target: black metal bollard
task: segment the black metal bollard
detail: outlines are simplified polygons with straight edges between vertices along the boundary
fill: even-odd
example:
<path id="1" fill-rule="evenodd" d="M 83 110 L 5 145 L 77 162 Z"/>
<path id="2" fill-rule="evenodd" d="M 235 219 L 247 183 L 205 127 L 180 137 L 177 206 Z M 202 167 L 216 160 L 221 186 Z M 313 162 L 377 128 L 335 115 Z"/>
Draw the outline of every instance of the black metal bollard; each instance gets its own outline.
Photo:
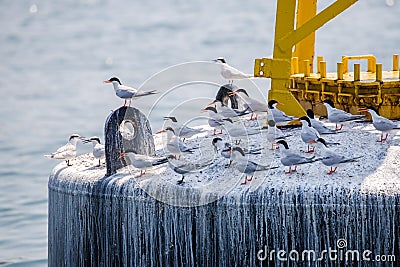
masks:
<path id="1" fill-rule="evenodd" d="M 155 155 L 155 150 L 154 141 L 151 128 L 149 122 L 144 114 L 135 108 L 129 107 L 121 107 L 112 113 L 107 119 L 105 125 L 105 142 L 106 164 L 107 171 L 106 173 L 106 177 L 113 175 L 120 168 L 129 164 L 129 159 L 126 157 L 121 159 L 119 155 L 123 152 L 130 152 L 134 151 L 137 153 L 147 155 Z"/>

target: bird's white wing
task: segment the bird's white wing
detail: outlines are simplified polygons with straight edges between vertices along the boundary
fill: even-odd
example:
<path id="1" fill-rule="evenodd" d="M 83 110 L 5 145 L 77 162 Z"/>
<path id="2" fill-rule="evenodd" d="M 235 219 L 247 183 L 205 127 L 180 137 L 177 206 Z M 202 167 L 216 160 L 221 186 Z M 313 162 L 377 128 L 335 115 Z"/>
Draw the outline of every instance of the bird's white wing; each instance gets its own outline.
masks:
<path id="1" fill-rule="evenodd" d="M 60 159 L 65 159 L 72 158 L 76 156 L 76 148 L 75 146 L 71 144 L 68 144 L 61 147 L 55 152 L 50 155 L 51 158 Z"/>
<path id="2" fill-rule="evenodd" d="M 397 127 L 397 125 L 395 123 L 388 119 L 383 117 L 380 117 L 379 119 L 374 122 L 374 124 L 379 124 L 379 126 L 383 129 L 389 130 Z"/>
<path id="3" fill-rule="evenodd" d="M 120 90 L 122 90 L 130 92 L 134 94 L 138 93 L 138 90 L 134 88 L 124 85 L 120 85 L 118 86 Z"/>

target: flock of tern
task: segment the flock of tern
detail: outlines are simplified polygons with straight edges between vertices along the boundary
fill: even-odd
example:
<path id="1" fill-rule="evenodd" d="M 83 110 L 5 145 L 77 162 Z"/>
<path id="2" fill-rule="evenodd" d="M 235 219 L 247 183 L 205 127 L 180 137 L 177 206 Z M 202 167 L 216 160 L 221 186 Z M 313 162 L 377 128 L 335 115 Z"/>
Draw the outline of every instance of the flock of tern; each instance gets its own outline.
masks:
<path id="1" fill-rule="evenodd" d="M 213 61 L 221 65 L 221 75 L 230 82 L 226 85 L 222 86 L 216 95 L 215 100 L 200 111 L 208 113 L 208 124 L 213 130 L 208 134 L 213 136 L 211 144 L 217 156 L 228 159 L 228 163 L 224 168 L 230 168 L 232 163 L 237 170 L 245 175 L 242 185 L 252 181 L 255 172 L 275 169 L 279 166 L 266 166 L 248 159 L 251 155 L 263 153 L 263 150 L 269 150 L 263 145 L 263 138 L 259 138 L 260 148 L 250 149 L 240 146 L 241 140 L 250 136 L 266 131 L 266 139 L 271 145 L 270 150 L 278 149 L 280 153 L 280 163 L 288 168 L 286 175 L 297 171 L 297 165 L 319 162 L 331 168 L 327 174 L 332 174 L 336 171 L 338 166 L 357 161 L 361 156 L 353 157 L 341 155 L 335 152 L 331 146 L 341 144 L 327 141 L 322 137 L 342 133 L 341 129 L 345 123 L 364 119 L 365 115 L 354 115 L 336 108 L 331 100 L 326 100 L 320 103 L 326 107 L 328 121 L 337 125 L 335 129 L 330 128 L 321 121 L 315 118 L 314 113 L 311 109 L 307 110 L 307 116 L 297 118 L 286 114 L 278 108 L 279 102 L 272 99 L 265 103 L 251 97 L 246 90 L 233 85 L 234 80 L 251 78 L 253 76 L 241 72 L 228 65 L 222 57 Z M 188 145 L 185 140 L 200 134 L 204 135 L 209 131 L 201 128 L 192 128 L 177 121 L 176 117 L 169 116 L 164 118 L 170 125 L 155 134 L 166 133 L 167 137 L 164 146 L 164 156 L 153 157 L 132 152 L 120 154 L 120 158 L 129 157 L 132 166 L 140 170 L 139 177 L 145 174 L 147 169 L 168 163 L 171 170 L 183 176 L 177 183 L 182 185 L 186 174 L 197 172 L 215 163 L 213 159 L 205 162 L 180 161 L 180 158 L 194 153 L 201 147 Z M 105 148 L 98 137 L 92 137 L 88 139 L 77 134 L 72 134 L 69 138 L 68 143 L 45 157 L 67 161 L 67 166 L 71 166 L 70 161 L 76 157 L 76 146 L 78 141 L 85 143 L 92 143 L 93 147 L 92 155 L 98 160 L 98 166 L 101 166 L 101 160 L 105 158 Z M 116 95 L 124 100 L 124 107 L 134 99 L 145 96 L 156 94 L 156 90 L 142 91 L 123 85 L 118 78 L 113 77 L 103 82 L 112 84 Z M 378 111 L 373 107 L 359 109 L 360 112 L 370 112 L 372 119 L 372 123 L 376 130 L 381 131 L 381 136 L 377 142 L 385 142 L 390 132 L 400 129 L 394 122 L 379 115 Z M 276 126 L 296 122 L 301 122 L 300 138 L 308 148 L 305 152 L 290 149 L 286 138 L 291 135 Z M 257 119 L 259 113 L 267 113 L 267 129 L 259 127 L 246 127 L 244 121 Z M 236 143 L 233 145 L 226 141 L 228 138 Z M 318 153 L 314 153 L 316 147 Z"/>

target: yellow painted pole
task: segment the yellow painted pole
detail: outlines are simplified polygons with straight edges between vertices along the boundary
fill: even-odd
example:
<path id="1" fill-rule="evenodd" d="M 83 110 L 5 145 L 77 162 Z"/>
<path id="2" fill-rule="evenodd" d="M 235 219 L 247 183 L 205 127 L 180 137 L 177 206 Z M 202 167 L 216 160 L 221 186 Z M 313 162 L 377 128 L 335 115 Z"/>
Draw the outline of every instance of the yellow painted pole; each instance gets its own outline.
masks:
<path id="1" fill-rule="evenodd" d="M 320 62 L 324 60 L 323 56 L 317 56 L 317 73 L 320 73 L 321 72 L 320 67 Z"/>
<path id="2" fill-rule="evenodd" d="M 337 0 L 332 4 L 328 7 L 309 20 L 305 23 L 299 28 L 286 33 L 278 42 L 279 47 L 284 50 L 291 48 L 297 43 L 306 37 L 311 33 L 315 31 L 321 27 L 326 23 L 335 17 L 348 8 L 353 4 L 359 0 Z M 278 0 L 279 3 L 282 0 Z"/>
<path id="3" fill-rule="evenodd" d="M 399 55 L 397 54 L 393 54 L 393 71 L 398 71 L 399 69 Z"/>
<path id="4" fill-rule="evenodd" d="M 292 57 L 291 62 L 291 73 L 294 74 L 298 74 L 299 72 L 299 70 L 298 57 Z"/>
<path id="5" fill-rule="evenodd" d="M 360 73 L 361 75 L 360 70 L 360 64 L 356 63 L 358 64 L 354 64 L 354 81 L 360 81 Z"/>
<path id="6" fill-rule="evenodd" d="M 382 80 L 382 64 L 378 63 L 377 65 L 376 63 L 376 80 L 377 82 L 381 82 Z"/>
<path id="7" fill-rule="evenodd" d="M 337 79 L 339 80 L 343 80 L 343 73 L 344 67 L 342 62 L 338 62 L 337 65 Z"/>
<path id="8" fill-rule="evenodd" d="M 283 64 L 277 65 L 273 71 L 279 73 L 278 77 L 271 77 L 271 90 L 269 91 L 268 98 L 270 100 L 274 99 L 285 104 L 280 107 L 286 114 L 298 117 L 304 116 L 306 113 L 302 107 L 289 90 L 290 84 L 291 63 L 292 53 L 292 46 L 288 49 L 281 49 L 278 45 L 278 41 L 289 32 L 293 31 L 294 27 L 296 4 L 296 0 L 277 0 L 276 18 L 275 29 L 274 45 L 273 58 L 285 61 L 289 64 Z"/>
<path id="9" fill-rule="evenodd" d="M 296 6 L 297 0 L 277 0 L 275 30 L 273 59 L 268 59 L 264 58 L 255 60 L 254 73 L 255 77 L 266 77 L 271 78 L 271 89 L 268 94 L 269 100 L 273 99 L 286 104 L 280 108 L 288 114 L 293 115 L 297 117 L 305 115 L 305 111 L 289 90 L 290 84 L 292 50 L 293 46 L 301 41 L 329 21 L 359 0 L 337 0 L 328 7 L 315 16 L 309 19 L 296 29 L 294 27 Z M 299 6 L 297 13 L 298 17 L 307 12 L 307 3 L 314 3 L 310 0 L 298 0 Z M 308 18 L 309 14 L 303 16 Z M 308 49 L 308 53 L 312 50 Z"/>
<path id="10" fill-rule="evenodd" d="M 304 60 L 303 67 L 304 65 L 304 77 L 309 77 L 311 72 L 310 60 L 306 59 L 308 60 Z"/>
<path id="11" fill-rule="evenodd" d="M 326 61 L 321 61 L 319 62 L 320 78 L 326 78 Z"/>
<path id="12" fill-rule="evenodd" d="M 299 62 L 303 62 L 305 60 L 309 60 L 310 64 L 310 69 L 313 73 L 314 52 L 315 42 L 315 30 L 306 37 L 300 41 L 295 45 L 295 49 L 293 55 L 299 59 Z M 296 25 L 297 30 L 299 28 L 316 15 L 317 9 L 317 0 L 298 0 L 297 8 Z M 304 73 L 305 69 L 303 65 L 299 65 L 299 73 Z"/>

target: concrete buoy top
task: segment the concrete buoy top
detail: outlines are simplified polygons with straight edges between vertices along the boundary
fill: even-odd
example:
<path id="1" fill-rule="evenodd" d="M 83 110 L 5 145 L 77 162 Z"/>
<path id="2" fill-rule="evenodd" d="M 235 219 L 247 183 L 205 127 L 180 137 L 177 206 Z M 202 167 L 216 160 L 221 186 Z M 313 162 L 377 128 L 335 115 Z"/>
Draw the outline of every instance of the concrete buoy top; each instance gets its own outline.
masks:
<path id="1" fill-rule="evenodd" d="M 375 254 L 386 255 L 398 253 L 400 232 L 397 223 L 400 219 L 399 201 L 400 183 L 400 149 L 396 138 L 386 143 L 376 143 L 376 134 L 370 126 L 354 123 L 351 131 L 326 137 L 333 142 L 340 142 L 340 146 L 330 147 L 340 154 L 351 156 L 364 156 L 357 162 L 340 167 L 332 176 L 325 173 L 330 169 L 319 162 L 300 166 L 295 174 L 286 175 L 279 159 L 279 151 L 265 151 L 260 155 L 251 156 L 251 160 L 265 165 L 280 166 L 276 169 L 255 173 L 253 180 L 245 185 L 240 185 L 244 177 L 234 166 L 226 167 L 227 160 L 215 154 L 211 141 L 210 131 L 187 140 L 187 146 L 199 146 L 195 153 L 185 157 L 190 162 L 213 159 L 215 163 L 199 172 L 188 174 L 181 186 L 175 183 L 182 177 L 170 169 L 167 164 L 148 170 L 146 174 L 137 179 L 140 171 L 129 165 L 118 169 L 114 174 L 107 176 L 106 166 L 98 167 L 90 154 L 82 155 L 71 161 L 74 166 L 68 167 L 62 162 L 54 168 L 49 179 L 49 266 L 74 265 L 97 265 L 112 266 L 119 265 L 142 266 L 190 265 L 229 266 L 235 265 L 254 266 L 265 260 L 272 261 L 278 266 L 284 263 L 276 254 L 270 255 L 271 251 L 299 251 L 299 261 L 304 250 L 314 250 L 317 258 L 324 249 L 370 250 Z M 293 150 L 306 149 L 299 136 L 298 130 L 291 128 L 292 136 L 287 140 Z M 268 147 L 263 135 L 249 137 L 245 142 L 251 149 L 260 146 Z M 164 137 L 155 136 L 155 155 L 163 154 Z M 338 247 L 339 241 L 346 240 L 346 246 Z M 260 250 L 268 254 L 267 258 L 261 257 Z M 229 137 L 222 135 L 229 141 Z"/>

